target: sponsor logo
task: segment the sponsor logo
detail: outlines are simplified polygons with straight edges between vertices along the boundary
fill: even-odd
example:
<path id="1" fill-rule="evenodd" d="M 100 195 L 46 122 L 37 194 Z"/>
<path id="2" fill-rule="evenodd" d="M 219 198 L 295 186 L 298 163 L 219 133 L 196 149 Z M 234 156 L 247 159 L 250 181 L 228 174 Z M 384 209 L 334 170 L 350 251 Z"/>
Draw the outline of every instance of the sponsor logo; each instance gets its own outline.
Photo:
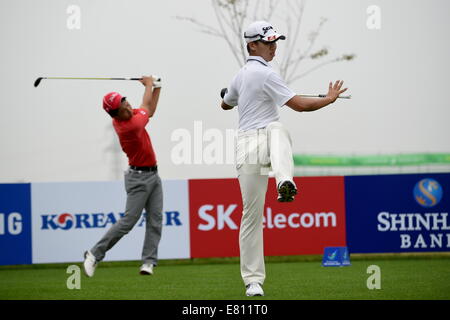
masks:
<path id="1" fill-rule="evenodd" d="M 348 260 L 349 259 L 348 250 L 346 250 L 348 249 L 344 250 L 343 255 L 343 260 Z"/>
<path id="2" fill-rule="evenodd" d="M 109 102 L 111 102 L 112 103 L 117 95 L 117 93 L 112 94 L 109 98 Z"/>
<path id="3" fill-rule="evenodd" d="M 442 198 L 443 190 L 440 184 L 436 180 L 432 179 L 422 179 L 416 184 L 413 190 L 414 197 L 417 202 L 422 206 L 427 208 L 432 207 L 438 204 Z"/>
<path id="4" fill-rule="evenodd" d="M 400 249 L 405 249 L 450 248 L 450 224 L 448 212 L 417 212 L 395 213 L 384 211 L 377 214 L 377 230 L 381 232 L 403 232 L 399 234 L 400 242 Z M 443 189 L 437 180 L 427 178 L 417 182 L 413 190 L 413 195 L 416 202 L 421 206 L 427 208 L 435 206 L 441 201 L 443 194 Z M 405 233 L 409 231 L 413 233 Z"/>
<path id="5" fill-rule="evenodd" d="M 22 214 L 17 212 L 12 212 L 10 213 L 5 215 L 4 213 L 0 213 L 0 235 L 11 235 L 16 236 L 21 234 L 23 229 L 23 221 Z"/>
<path id="6" fill-rule="evenodd" d="M 295 212 L 286 214 L 281 212 L 273 214 L 271 207 L 267 207 L 263 219 L 263 226 L 267 229 L 281 229 L 290 228 L 294 229 L 303 228 L 312 228 L 329 227 L 333 228 L 337 226 L 337 220 L 336 213 L 332 212 L 324 212 L 308 213 L 310 212 L 298 213 Z M 222 230 L 226 228 L 233 230 L 237 230 L 239 225 L 231 218 L 232 214 L 236 212 L 237 204 L 233 204 L 226 206 L 221 204 L 216 206 L 205 204 L 199 208 L 198 215 L 203 221 L 197 225 L 197 229 L 201 231 Z"/>
<path id="7" fill-rule="evenodd" d="M 351 265 L 348 252 L 348 248 L 346 247 L 326 247 L 324 250 L 324 256 L 322 262 L 322 266 L 347 266 Z"/>
<path id="8" fill-rule="evenodd" d="M 268 27 L 264 27 L 262 28 L 264 35 L 270 30 L 274 29 L 273 28 L 272 26 L 266 26 Z"/>
<path id="9" fill-rule="evenodd" d="M 56 214 L 41 215 L 41 230 L 62 230 L 81 229 L 104 228 L 108 227 L 116 223 L 119 219 L 125 215 L 124 213 L 116 213 L 112 212 L 108 213 L 79 213 L 73 214 L 65 212 L 66 213 Z M 163 213 L 163 226 L 181 226 L 182 224 L 180 217 L 180 212 L 176 211 L 167 211 Z M 146 219 L 146 214 L 144 213 L 137 224 L 138 227 L 142 227 L 145 223 Z"/>
<path id="10" fill-rule="evenodd" d="M 328 260 L 335 260 L 337 256 L 337 251 L 339 250 L 336 250 L 334 251 L 330 254 L 328 254 Z"/>

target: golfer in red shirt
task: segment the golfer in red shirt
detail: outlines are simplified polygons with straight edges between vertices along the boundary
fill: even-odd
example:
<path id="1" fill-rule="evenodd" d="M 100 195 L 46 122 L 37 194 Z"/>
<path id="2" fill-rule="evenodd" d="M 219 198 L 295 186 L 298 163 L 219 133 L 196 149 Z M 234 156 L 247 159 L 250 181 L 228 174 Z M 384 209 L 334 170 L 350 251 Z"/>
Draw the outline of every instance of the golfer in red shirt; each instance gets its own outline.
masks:
<path id="1" fill-rule="evenodd" d="M 117 223 L 112 226 L 98 243 L 92 249 L 85 251 L 84 270 L 86 275 L 92 278 L 97 265 L 105 256 L 106 252 L 110 249 L 126 234 L 131 230 L 140 218 L 144 208 L 146 212 L 146 226 L 145 237 L 142 254 L 142 265 L 140 269 L 140 274 L 147 275 L 153 274 L 153 268 L 157 263 L 157 254 L 159 242 L 161 237 L 163 200 L 162 183 L 157 171 L 157 162 L 150 138 L 145 127 L 155 112 L 158 102 L 161 85 L 160 80 L 154 81 L 152 77 L 144 76 L 140 81 L 145 87 L 142 105 L 137 109 L 133 109 L 128 101 L 117 92 L 108 93 L 103 99 L 103 108 L 113 119 L 113 126 L 118 135 L 121 146 L 129 160 L 129 168 L 125 174 L 125 186 L 127 197 L 125 214 Z"/>

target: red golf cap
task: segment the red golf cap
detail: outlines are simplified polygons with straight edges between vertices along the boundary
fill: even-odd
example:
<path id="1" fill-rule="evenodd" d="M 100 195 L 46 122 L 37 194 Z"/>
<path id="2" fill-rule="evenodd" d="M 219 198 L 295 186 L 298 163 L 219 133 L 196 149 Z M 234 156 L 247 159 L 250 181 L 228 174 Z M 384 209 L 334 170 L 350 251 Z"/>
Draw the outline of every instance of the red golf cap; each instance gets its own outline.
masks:
<path id="1" fill-rule="evenodd" d="M 103 107 L 105 111 L 109 113 L 112 110 L 118 109 L 120 107 L 122 100 L 123 97 L 118 93 L 116 92 L 111 92 L 107 94 L 106 94 L 103 99 Z"/>

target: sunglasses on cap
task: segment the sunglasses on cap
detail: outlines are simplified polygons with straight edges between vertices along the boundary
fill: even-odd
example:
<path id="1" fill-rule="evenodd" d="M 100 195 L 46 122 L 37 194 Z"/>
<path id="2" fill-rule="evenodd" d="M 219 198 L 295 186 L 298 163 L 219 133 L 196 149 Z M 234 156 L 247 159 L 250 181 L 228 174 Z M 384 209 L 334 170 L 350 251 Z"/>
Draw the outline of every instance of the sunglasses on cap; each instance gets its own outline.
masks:
<path id="1" fill-rule="evenodd" d="M 264 40 L 265 35 L 257 34 L 250 36 L 248 36 L 244 34 L 244 38 L 248 39 L 251 38 L 259 37 L 260 38 L 251 42 L 257 42 L 257 41 L 265 43 L 272 43 L 277 41 L 278 40 L 285 40 L 285 36 L 281 35 L 277 37 L 276 35 L 275 35 L 268 37 L 268 40 Z"/>

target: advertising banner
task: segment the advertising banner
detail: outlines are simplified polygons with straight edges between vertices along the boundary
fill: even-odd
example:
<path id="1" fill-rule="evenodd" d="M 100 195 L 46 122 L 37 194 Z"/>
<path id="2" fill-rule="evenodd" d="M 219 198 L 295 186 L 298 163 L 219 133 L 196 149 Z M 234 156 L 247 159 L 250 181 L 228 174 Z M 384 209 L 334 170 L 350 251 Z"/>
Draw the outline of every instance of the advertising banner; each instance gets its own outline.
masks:
<path id="1" fill-rule="evenodd" d="M 30 184 L 0 184 L 0 265 L 32 264 L 31 216 L 30 195 Z"/>
<path id="2" fill-rule="evenodd" d="M 450 251 L 450 173 L 434 174 L 380 175 L 336 177 L 295 177 L 299 192 L 293 203 L 281 203 L 277 201 L 277 194 L 274 178 L 269 179 L 263 218 L 265 256 L 284 255 L 323 254 L 325 247 L 348 247 L 350 253 L 378 253 Z M 122 181 L 109 182 L 34 183 L 30 184 L 0 184 L 0 265 L 83 261 L 83 251 L 91 248 L 124 213 L 126 200 L 126 192 Z M 239 228 L 242 215 L 242 202 L 239 183 L 236 179 L 163 180 L 164 203 L 163 210 L 163 228 L 159 251 L 159 259 L 175 259 L 209 257 L 230 257 L 239 256 Z M 105 260 L 140 260 L 145 230 L 145 216 L 143 215 L 131 232 L 123 237 L 107 254 Z"/>
<path id="3" fill-rule="evenodd" d="M 45 183 L 32 183 L 33 248 L 33 263 L 64 262 L 82 261 L 84 251 L 92 247 L 124 213 L 126 201 L 126 193 L 122 181 L 115 182 Z M 189 258 L 189 231 L 187 181 L 163 181 L 164 202 L 163 213 L 163 228 L 159 251 L 159 259 L 180 258 Z M 126 235 L 106 254 L 105 261 L 112 260 L 140 260 L 145 232 L 145 218 L 143 215 L 133 229 Z"/>
<path id="4" fill-rule="evenodd" d="M 277 194 L 274 178 L 269 179 L 264 212 L 264 245 L 265 255 L 322 254 L 325 247 L 332 246 L 345 246 L 345 210 L 344 181 L 343 177 L 303 177 L 294 179 L 299 189 L 299 194 L 293 203 L 281 203 L 277 201 Z M 239 256 L 239 227 L 242 214 L 242 202 L 238 179 L 217 179 L 213 180 L 189 180 L 190 204 L 190 223 L 191 257 L 222 257 Z"/>
<path id="5" fill-rule="evenodd" d="M 345 177 L 347 217 L 347 242 L 351 253 L 427 252 L 450 250 L 450 174 L 406 174 L 402 175 L 352 176 Z"/>

